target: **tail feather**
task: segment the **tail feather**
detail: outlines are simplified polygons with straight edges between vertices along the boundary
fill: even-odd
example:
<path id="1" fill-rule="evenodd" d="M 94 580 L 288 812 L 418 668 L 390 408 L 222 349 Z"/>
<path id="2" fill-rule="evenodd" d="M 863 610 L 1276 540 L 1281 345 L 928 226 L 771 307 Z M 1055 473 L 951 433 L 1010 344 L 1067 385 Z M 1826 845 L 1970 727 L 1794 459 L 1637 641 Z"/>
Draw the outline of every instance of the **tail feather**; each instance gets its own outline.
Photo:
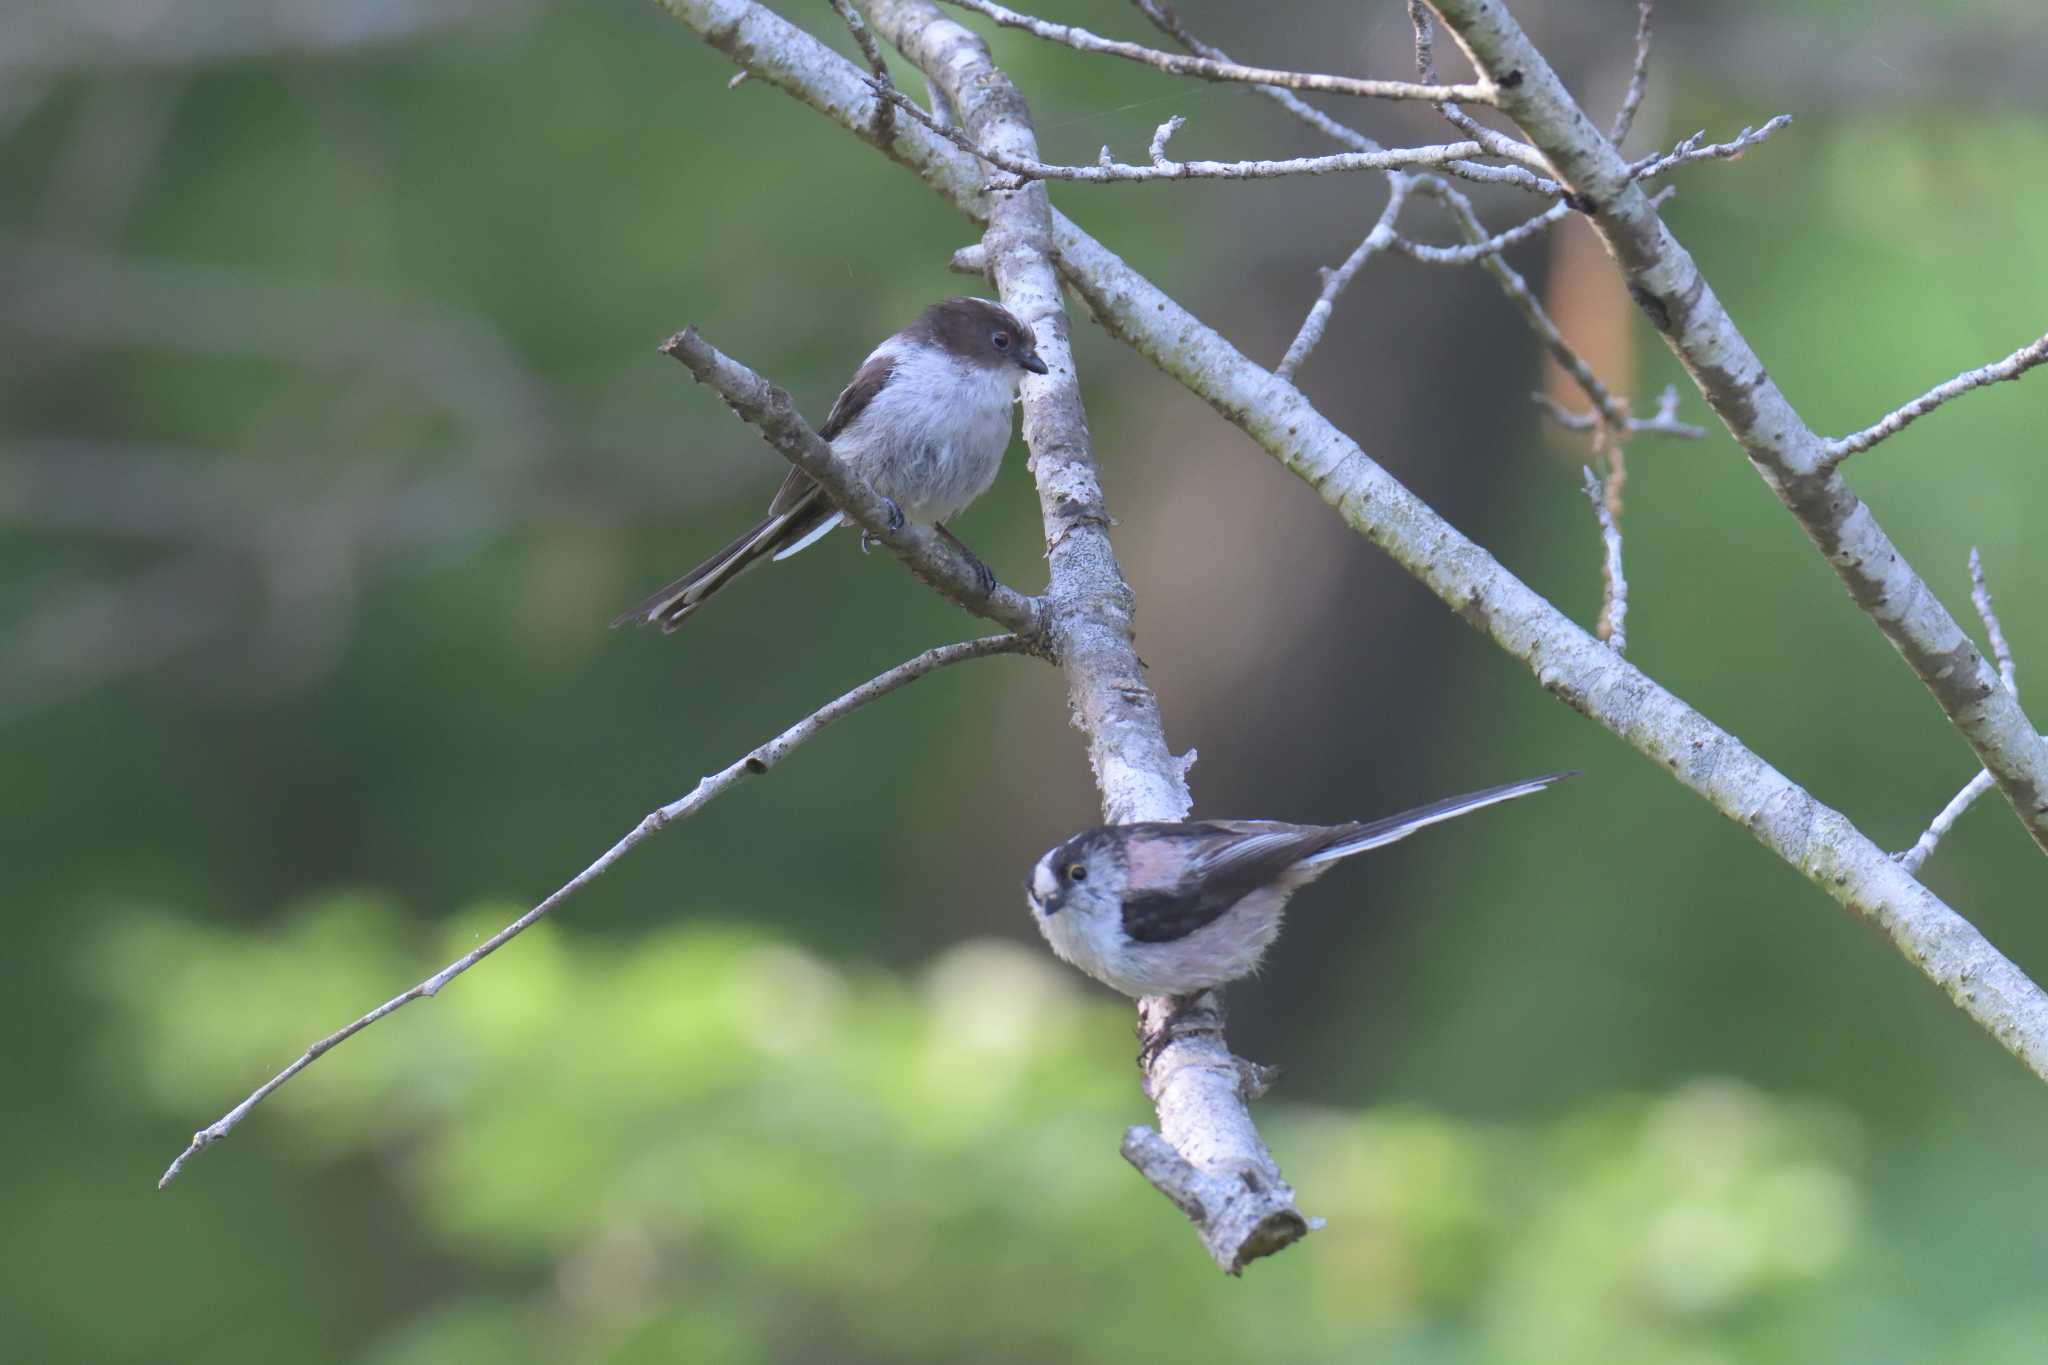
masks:
<path id="1" fill-rule="evenodd" d="M 1422 828 L 1453 819 L 1476 810 L 1540 791 L 1562 780 L 1581 775 L 1578 771 L 1562 771 L 1515 783 L 1506 784 L 1434 802 L 1397 815 L 1356 825 L 1341 839 L 1302 861 L 1302 867 L 1323 864 L 1395 842 Z"/>
<path id="2" fill-rule="evenodd" d="M 760 559 L 771 556 L 803 537 L 816 535 L 819 523 L 836 520 L 820 491 L 787 510 L 770 515 L 707 560 L 612 621 L 613 629 L 629 624 L 657 624 L 666 634 L 677 630 L 704 602 Z"/>

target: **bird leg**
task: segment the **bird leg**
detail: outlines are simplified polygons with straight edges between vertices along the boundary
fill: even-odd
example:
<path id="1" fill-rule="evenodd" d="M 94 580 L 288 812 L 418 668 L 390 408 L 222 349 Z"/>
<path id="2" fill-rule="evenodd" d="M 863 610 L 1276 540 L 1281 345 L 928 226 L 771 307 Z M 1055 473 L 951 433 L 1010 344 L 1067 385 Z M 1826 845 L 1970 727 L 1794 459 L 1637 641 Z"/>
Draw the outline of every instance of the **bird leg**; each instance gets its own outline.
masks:
<path id="1" fill-rule="evenodd" d="M 887 527 L 892 532 L 901 530 L 905 524 L 905 516 L 896 502 L 885 495 L 880 495 L 887 511 Z M 863 554 L 867 554 L 878 539 L 871 532 L 863 528 L 860 535 L 860 547 Z"/>

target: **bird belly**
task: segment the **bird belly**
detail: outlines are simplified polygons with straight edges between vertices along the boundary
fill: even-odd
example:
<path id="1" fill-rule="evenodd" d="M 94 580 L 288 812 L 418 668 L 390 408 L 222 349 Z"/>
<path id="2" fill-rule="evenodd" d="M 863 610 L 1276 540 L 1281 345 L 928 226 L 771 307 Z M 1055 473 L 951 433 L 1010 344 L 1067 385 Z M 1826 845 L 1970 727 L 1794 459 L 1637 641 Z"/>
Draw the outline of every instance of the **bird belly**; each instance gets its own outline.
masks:
<path id="1" fill-rule="evenodd" d="M 1087 916 L 1067 911 L 1039 917 L 1041 929 L 1056 954 L 1090 976 L 1129 996 L 1184 995 L 1222 985 L 1257 972 L 1264 954 L 1280 931 L 1287 892 L 1279 887 L 1265 887 L 1251 893 L 1217 919 L 1176 940 L 1157 942 L 1132 941 L 1109 916 Z"/>
<path id="2" fill-rule="evenodd" d="M 946 374 L 930 377 L 902 373 L 834 443 L 834 450 L 864 475 L 877 492 L 893 500 L 908 517 L 927 523 L 948 521 L 987 490 L 996 477 L 1012 431 L 1015 381 L 999 372 L 948 365 Z"/>

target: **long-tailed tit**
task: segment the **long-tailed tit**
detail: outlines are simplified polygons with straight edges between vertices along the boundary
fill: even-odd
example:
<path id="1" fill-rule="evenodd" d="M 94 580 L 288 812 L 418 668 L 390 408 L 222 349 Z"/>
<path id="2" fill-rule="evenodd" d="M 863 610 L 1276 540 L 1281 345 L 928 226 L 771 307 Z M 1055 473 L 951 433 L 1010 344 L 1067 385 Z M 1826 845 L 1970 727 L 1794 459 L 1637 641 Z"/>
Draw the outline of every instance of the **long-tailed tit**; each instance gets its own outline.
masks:
<path id="1" fill-rule="evenodd" d="M 1404 838 L 1418 829 L 1543 789 L 1577 773 L 1563 772 L 1449 798 L 1377 821 L 1321 826 L 1250 820 L 1128 824 L 1095 828 L 1074 836 L 1042 856 L 1033 871 L 1027 891 L 1034 917 L 1057 956 L 1128 996 L 1188 996 L 1253 973 L 1281 928 L 1283 909 L 1291 894 L 1341 860 Z"/>
<path id="2" fill-rule="evenodd" d="M 993 301 L 962 297 L 938 302 L 874 349 L 836 400 L 820 432 L 835 453 L 890 503 L 896 526 L 904 516 L 927 522 L 973 558 L 944 525 L 991 486 L 1011 437 L 1012 415 L 1023 373 L 1047 374 L 1031 329 Z M 723 550 L 612 622 L 658 624 L 666 632 L 679 628 L 709 597 L 765 555 L 781 560 L 808 547 L 844 520 L 829 498 L 801 469 L 792 468 L 769 506 L 768 515 Z M 975 559 L 988 587 L 994 577 Z"/>

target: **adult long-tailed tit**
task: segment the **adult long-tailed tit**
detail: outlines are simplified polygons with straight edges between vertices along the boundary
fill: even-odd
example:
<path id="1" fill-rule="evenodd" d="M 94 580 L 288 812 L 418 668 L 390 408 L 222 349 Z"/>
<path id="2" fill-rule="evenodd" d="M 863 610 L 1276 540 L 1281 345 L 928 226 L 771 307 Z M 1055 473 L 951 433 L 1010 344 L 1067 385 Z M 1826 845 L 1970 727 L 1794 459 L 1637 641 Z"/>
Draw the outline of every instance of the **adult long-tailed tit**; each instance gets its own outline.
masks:
<path id="1" fill-rule="evenodd" d="M 1036 863 L 1027 890 L 1036 921 L 1056 955 L 1127 996 L 1187 996 L 1252 974 L 1280 930 L 1283 908 L 1293 892 L 1325 873 L 1335 862 L 1403 838 L 1421 828 L 1543 789 L 1575 773 L 1561 772 L 1438 801 L 1379 821 L 1322 826 L 1251 820 L 1127 824 L 1092 828 L 1053 848 Z"/>
<path id="2" fill-rule="evenodd" d="M 895 525 L 906 516 L 929 524 L 974 559 L 944 525 L 988 489 L 998 471 L 1012 432 L 1012 415 L 1023 373 L 1047 374 L 1031 329 L 993 301 L 962 296 L 937 303 L 874 349 L 838 397 L 820 431 L 838 458 L 852 467 L 890 504 Z M 810 546 L 844 519 L 826 495 L 800 468 L 792 468 L 771 503 L 765 518 L 714 556 L 612 622 L 655 624 L 673 632 L 712 595 L 765 555 L 781 560 Z M 975 559 L 987 587 L 994 577 Z"/>

